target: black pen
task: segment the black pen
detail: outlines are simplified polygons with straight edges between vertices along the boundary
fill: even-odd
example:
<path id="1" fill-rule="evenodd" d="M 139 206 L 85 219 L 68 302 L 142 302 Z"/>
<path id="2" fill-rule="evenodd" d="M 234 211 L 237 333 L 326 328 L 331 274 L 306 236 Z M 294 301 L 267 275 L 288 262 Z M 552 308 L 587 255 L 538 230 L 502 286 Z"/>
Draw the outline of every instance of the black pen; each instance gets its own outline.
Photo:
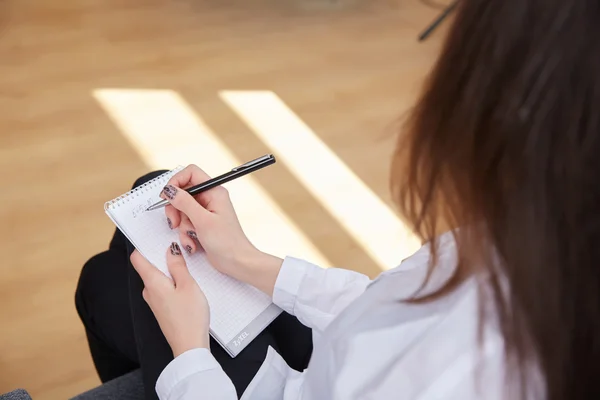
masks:
<path id="1" fill-rule="evenodd" d="M 191 195 L 195 195 L 218 186 L 255 171 L 263 168 L 276 162 L 275 157 L 271 154 L 269 154 L 243 164 L 226 173 L 184 190 Z M 147 208 L 146 211 L 155 210 L 164 207 L 170 203 L 166 200 L 162 200 Z"/>

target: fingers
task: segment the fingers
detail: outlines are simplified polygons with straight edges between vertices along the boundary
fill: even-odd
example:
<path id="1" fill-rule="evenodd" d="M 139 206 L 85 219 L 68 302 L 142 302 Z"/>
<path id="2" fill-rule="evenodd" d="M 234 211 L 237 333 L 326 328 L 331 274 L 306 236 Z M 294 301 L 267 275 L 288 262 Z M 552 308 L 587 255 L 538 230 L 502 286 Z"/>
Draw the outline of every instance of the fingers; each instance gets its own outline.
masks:
<path id="1" fill-rule="evenodd" d="M 210 176 L 196 165 L 188 165 L 188 166 L 173 176 L 168 182 L 165 188 L 174 188 L 171 190 L 167 189 L 163 189 L 160 196 L 165 199 L 172 200 L 171 195 L 177 192 L 186 192 L 183 189 L 202 183 L 210 179 Z M 182 211 L 180 207 L 171 207 L 167 206 L 165 210 L 167 221 L 171 229 L 178 228 L 181 221 L 179 210 Z"/>
<path id="2" fill-rule="evenodd" d="M 134 250 L 130 257 L 130 260 L 134 268 L 140 276 L 146 287 L 150 287 L 155 285 L 159 282 L 163 280 L 168 280 L 168 277 L 166 276 L 149 262 L 136 250 Z"/>
<path id="3" fill-rule="evenodd" d="M 181 250 L 180 246 L 174 241 L 169 248 L 167 252 L 167 264 L 171 275 L 175 284 L 175 288 L 184 286 L 193 280 L 190 274 L 183 256 Z"/>
<path id="4" fill-rule="evenodd" d="M 162 194 L 169 202 L 173 208 L 180 211 L 188 217 L 194 225 L 198 223 L 202 226 L 202 220 L 211 213 L 208 211 L 197 202 L 196 199 L 184 190 L 168 183 L 163 189 Z M 171 222 L 172 228 L 179 226 L 181 219 L 180 215 L 176 215 L 171 210 L 167 210 L 168 216 Z"/>
<path id="5" fill-rule="evenodd" d="M 185 168 L 176 174 L 169 180 L 167 184 L 175 187 L 184 189 L 192 186 L 197 185 L 210 179 L 210 176 L 204 171 L 196 165 L 189 165 Z M 195 195 L 195 199 L 204 207 L 210 211 L 215 211 L 216 209 L 211 208 L 211 203 L 214 208 L 215 203 L 219 203 L 224 198 L 228 198 L 228 194 L 226 189 L 220 186 L 218 186 L 202 193 Z M 174 227 L 176 227 L 176 216 L 167 215 L 170 217 Z M 161 197 L 168 199 L 168 197 L 162 192 Z"/>
<path id="6" fill-rule="evenodd" d="M 198 247 L 197 236 L 195 229 L 192 223 L 189 219 L 185 214 L 181 214 L 181 222 L 179 228 L 180 244 L 181 242 L 182 247 L 188 254 L 192 254 L 196 251 Z"/>
<path id="7" fill-rule="evenodd" d="M 179 227 L 181 220 L 181 215 L 180 211 L 175 208 L 171 205 L 166 205 L 165 210 L 166 222 L 170 229 L 174 229 Z"/>

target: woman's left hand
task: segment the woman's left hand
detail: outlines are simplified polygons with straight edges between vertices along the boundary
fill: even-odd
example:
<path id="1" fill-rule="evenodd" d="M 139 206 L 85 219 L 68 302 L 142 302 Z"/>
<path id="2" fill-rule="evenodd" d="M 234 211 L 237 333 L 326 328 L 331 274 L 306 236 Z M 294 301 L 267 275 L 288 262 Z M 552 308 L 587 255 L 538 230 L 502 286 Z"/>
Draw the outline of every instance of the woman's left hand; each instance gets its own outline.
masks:
<path id="1" fill-rule="evenodd" d="M 190 273 L 177 243 L 173 243 L 167 251 L 167 263 L 172 279 L 168 277 L 150 263 L 135 249 L 130 258 L 133 265 L 143 281 L 145 287 L 142 293 L 143 297 L 153 312 L 172 350 L 175 357 L 189 350 L 196 348 L 209 348 L 209 327 L 210 317 L 208 303 L 204 294 Z"/>

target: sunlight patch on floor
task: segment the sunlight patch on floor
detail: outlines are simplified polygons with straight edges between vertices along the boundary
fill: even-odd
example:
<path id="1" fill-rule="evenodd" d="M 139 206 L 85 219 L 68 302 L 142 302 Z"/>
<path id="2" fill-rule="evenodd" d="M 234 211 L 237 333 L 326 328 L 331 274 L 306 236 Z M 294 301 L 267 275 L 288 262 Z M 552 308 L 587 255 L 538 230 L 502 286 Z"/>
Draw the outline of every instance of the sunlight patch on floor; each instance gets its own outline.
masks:
<path id="1" fill-rule="evenodd" d="M 233 154 L 178 93 L 170 90 L 104 89 L 96 89 L 92 94 L 150 169 L 171 169 L 179 165 L 197 164 L 212 176 L 219 175 L 248 160 L 239 160 Z M 256 246 L 263 250 L 282 257 L 289 254 L 300 257 L 325 267 L 331 266 L 329 261 L 284 212 L 251 175 L 226 184 L 245 231 Z"/>
<path id="2" fill-rule="evenodd" d="M 304 186 L 324 207 L 382 269 L 394 268 L 401 260 L 414 252 L 419 246 L 417 241 L 391 209 L 357 177 L 335 153 L 272 91 L 221 91 L 219 95 L 288 168 Z"/>

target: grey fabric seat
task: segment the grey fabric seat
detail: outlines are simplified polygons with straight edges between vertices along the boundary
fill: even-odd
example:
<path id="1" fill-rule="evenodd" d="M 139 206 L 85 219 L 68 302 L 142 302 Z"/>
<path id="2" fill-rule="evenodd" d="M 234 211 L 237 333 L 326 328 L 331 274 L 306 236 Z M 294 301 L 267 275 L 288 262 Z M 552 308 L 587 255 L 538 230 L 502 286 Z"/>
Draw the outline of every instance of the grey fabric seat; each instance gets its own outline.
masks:
<path id="1" fill-rule="evenodd" d="M 81 394 L 73 398 L 72 400 L 139 400 L 144 400 L 144 389 L 141 372 L 139 369 L 122 376 Z"/>
<path id="2" fill-rule="evenodd" d="M 0 400 L 31 400 L 31 398 L 28 393 L 28 392 L 23 389 L 16 389 L 16 390 L 3 394 L 0 395 Z"/>
<path id="3" fill-rule="evenodd" d="M 74 397 L 70 400 L 144 400 L 144 390 L 142 378 L 140 370 L 136 370 L 99 386 Z M 18 389 L 5 394 L 0 394 L 0 400 L 33 400 L 25 389 Z"/>

